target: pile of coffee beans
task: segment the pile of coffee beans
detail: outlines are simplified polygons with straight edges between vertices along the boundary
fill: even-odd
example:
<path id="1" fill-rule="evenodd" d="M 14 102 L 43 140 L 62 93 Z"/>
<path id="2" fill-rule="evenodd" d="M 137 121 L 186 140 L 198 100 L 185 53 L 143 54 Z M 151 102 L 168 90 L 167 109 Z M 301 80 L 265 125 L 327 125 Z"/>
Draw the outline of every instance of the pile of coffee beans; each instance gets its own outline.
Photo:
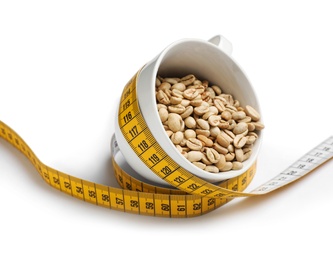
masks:
<path id="1" fill-rule="evenodd" d="M 243 166 L 243 162 L 251 156 L 253 146 L 258 137 L 257 133 L 265 127 L 260 121 L 260 114 L 252 107 L 248 105 L 242 107 L 239 101 L 230 94 L 223 92 L 221 87 L 216 85 L 212 85 L 206 80 L 201 80 L 190 74 L 181 78 L 167 77 L 163 78 L 159 76 L 156 79 L 156 99 L 158 112 L 162 123 L 167 134 L 172 142 L 180 153 L 192 163 L 201 169 L 213 173 L 223 172 L 233 170 L 240 170 Z"/>

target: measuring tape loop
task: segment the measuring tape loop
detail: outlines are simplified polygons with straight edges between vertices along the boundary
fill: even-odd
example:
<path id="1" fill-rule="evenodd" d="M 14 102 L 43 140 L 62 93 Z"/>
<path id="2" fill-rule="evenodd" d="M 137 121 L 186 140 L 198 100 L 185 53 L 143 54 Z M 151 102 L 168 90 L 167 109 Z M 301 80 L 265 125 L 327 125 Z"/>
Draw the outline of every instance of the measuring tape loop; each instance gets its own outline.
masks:
<path id="1" fill-rule="evenodd" d="M 67 194 L 84 201 L 101 206 L 130 213 L 153 216 L 168 217 L 192 217 L 201 215 L 216 209 L 237 197 L 246 197 L 264 195 L 287 185 L 301 178 L 329 160 L 333 158 L 333 135 L 307 153 L 289 167 L 273 178 L 250 192 L 244 192 L 254 177 L 256 169 L 256 162 L 241 175 L 215 184 L 210 183 L 194 175 L 178 165 L 162 148 L 151 133 L 141 113 L 136 91 L 136 74 L 125 87 L 121 96 L 118 113 L 118 124 L 125 139 L 142 162 L 158 176 L 170 184 L 174 188 L 167 188 L 149 184 L 135 178 L 120 167 L 115 158 L 120 151 L 115 135 L 111 139 L 112 161 L 115 177 L 121 188 L 112 187 L 84 180 L 53 169 L 39 160 L 32 150 L 20 136 L 4 122 L 0 121 L 0 137 L 7 141 L 24 154 L 30 161 L 44 180 L 51 186 Z M 149 160 L 152 155 L 153 159 Z"/>

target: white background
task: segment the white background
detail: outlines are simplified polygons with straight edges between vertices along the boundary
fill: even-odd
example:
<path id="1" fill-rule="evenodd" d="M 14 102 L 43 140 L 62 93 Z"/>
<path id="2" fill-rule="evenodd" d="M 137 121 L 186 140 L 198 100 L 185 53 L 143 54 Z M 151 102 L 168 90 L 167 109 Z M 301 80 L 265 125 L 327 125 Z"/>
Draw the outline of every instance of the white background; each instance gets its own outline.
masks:
<path id="1" fill-rule="evenodd" d="M 170 1 L 31 1 L 0 1 L 0 120 L 9 125 L 23 137 L 43 162 L 61 171 L 92 181 L 109 185 L 116 185 L 111 172 L 109 143 L 114 129 L 114 112 L 123 86 L 137 70 L 172 42 L 182 38 L 208 39 L 217 34 L 222 34 L 233 43 L 233 56 L 249 77 L 259 98 L 266 127 L 256 175 L 249 189 L 254 188 L 282 171 L 306 152 L 333 133 L 332 113 L 333 19 L 331 1 Z M 333 161 L 328 163 L 302 180 L 282 190 L 263 197 L 235 200 L 213 212 L 192 219 L 168 219 L 134 215 L 98 207 L 63 194 L 47 185 L 24 157 L 4 141 L 0 139 L 0 259 L 18 259 L 22 257 L 32 259 L 90 259 L 98 257 L 115 258 L 115 252 L 122 258 L 155 259 L 265 259 L 303 259 L 332 259 L 331 239 L 333 230 Z"/>

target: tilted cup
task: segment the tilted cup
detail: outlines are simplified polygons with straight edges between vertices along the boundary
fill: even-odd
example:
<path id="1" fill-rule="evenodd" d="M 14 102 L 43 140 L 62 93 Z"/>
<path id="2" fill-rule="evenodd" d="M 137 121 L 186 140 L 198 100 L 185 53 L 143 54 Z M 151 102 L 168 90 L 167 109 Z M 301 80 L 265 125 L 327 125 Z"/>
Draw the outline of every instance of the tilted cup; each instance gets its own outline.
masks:
<path id="1" fill-rule="evenodd" d="M 200 79 L 206 79 L 212 84 L 220 86 L 224 93 L 230 94 L 240 102 L 241 106 L 250 105 L 260 113 L 259 103 L 253 88 L 244 72 L 231 56 L 232 47 L 231 42 L 219 35 L 212 38 L 208 41 L 197 39 L 182 39 L 171 44 L 142 68 L 138 75 L 136 83 L 138 101 L 142 115 L 145 120 L 148 127 L 156 140 L 168 155 L 178 164 L 193 174 L 212 183 L 235 177 L 240 175 L 246 171 L 256 162 L 262 141 L 262 133 L 258 133 L 258 138 L 253 146 L 252 153 L 249 159 L 243 162 L 243 168 L 239 170 L 231 170 L 227 172 L 211 173 L 198 168 L 181 155 L 166 133 L 160 119 L 157 108 L 155 93 L 155 84 L 157 75 L 164 77 L 183 77 L 184 75 L 193 74 Z M 126 161 L 138 174 L 156 184 L 169 185 L 148 168 L 137 156 L 123 136 L 116 119 L 115 135 L 120 149 Z"/>

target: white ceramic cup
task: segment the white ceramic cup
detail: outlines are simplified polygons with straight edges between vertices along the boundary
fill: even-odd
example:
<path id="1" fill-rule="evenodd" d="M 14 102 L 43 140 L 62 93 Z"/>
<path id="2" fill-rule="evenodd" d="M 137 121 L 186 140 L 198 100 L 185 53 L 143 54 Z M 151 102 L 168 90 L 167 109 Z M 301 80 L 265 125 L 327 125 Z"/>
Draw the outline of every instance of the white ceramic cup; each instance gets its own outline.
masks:
<path id="1" fill-rule="evenodd" d="M 176 148 L 167 135 L 160 120 L 156 104 L 155 89 L 156 76 L 160 75 L 163 77 L 182 77 L 188 74 L 193 74 L 200 79 L 207 79 L 211 84 L 215 84 L 221 87 L 224 93 L 230 94 L 240 102 L 241 106 L 249 105 L 253 107 L 260 113 L 261 113 L 256 95 L 246 75 L 240 67 L 231 56 L 232 46 L 230 42 L 222 36 L 219 35 L 212 38 L 208 41 L 197 39 L 182 39 L 171 44 L 167 47 L 158 55 L 144 66 L 137 77 L 137 93 L 139 106 L 142 114 L 150 130 L 157 141 L 160 145 L 171 158 L 181 166 L 193 174 L 212 183 L 235 177 L 240 175 L 250 168 L 256 161 L 262 141 L 262 133 L 258 133 L 259 137 L 255 143 L 253 149 L 252 154 L 249 159 L 243 162 L 243 168 L 240 170 L 232 170 L 227 172 L 211 173 L 200 169 L 191 163 L 178 152 Z M 120 149 L 127 162 L 138 174 L 156 184 L 169 185 L 163 180 L 152 172 L 136 155 L 121 133 L 118 123 L 118 119 L 116 119 L 115 135 Z"/>

